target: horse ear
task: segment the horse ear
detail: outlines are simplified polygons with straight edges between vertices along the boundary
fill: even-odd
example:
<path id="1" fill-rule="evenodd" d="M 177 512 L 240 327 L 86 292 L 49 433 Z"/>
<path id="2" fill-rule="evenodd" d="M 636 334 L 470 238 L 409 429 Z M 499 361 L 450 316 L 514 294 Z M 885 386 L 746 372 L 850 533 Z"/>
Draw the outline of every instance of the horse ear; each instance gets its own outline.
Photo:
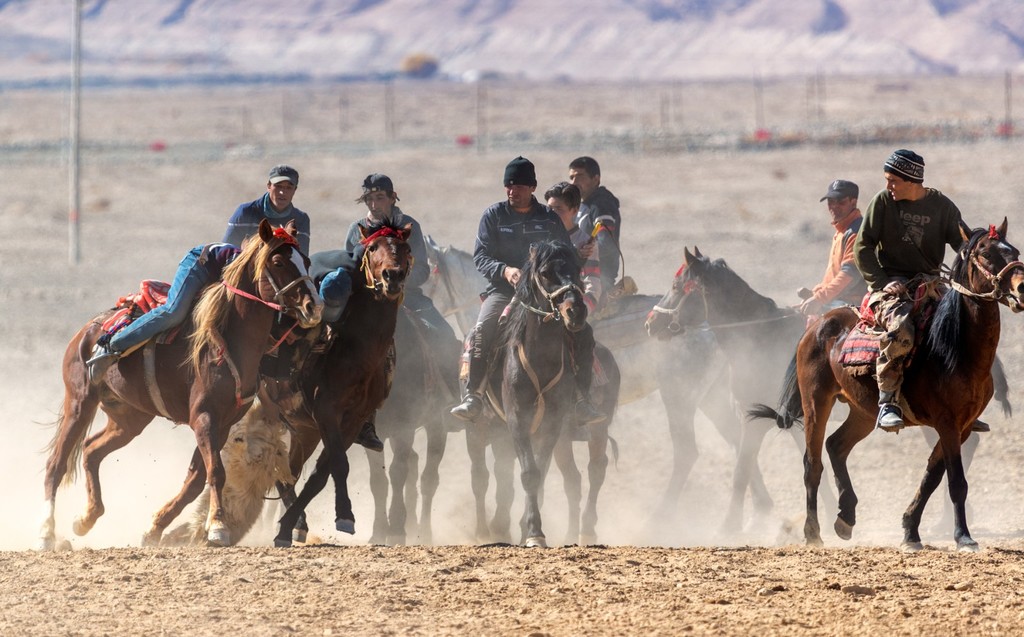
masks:
<path id="1" fill-rule="evenodd" d="M 966 224 L 961 221 L 959 225 L 959 229 L 962 240 L 965 245 L 970 239 L 970 234 L 971 234 L 970 230 L 966 225 Z"/>
<path id="2" fill-rule="evenodd" d="M 704 257 L 697 246 L 695 246 L 694 251 L 694 255 L 699 259 L 703 259 Z"/>
<path id="3" fill-rule="evenodd" d="M 259 235 L 262 241 L 265 243 L 269 242 L 273 237 L 273 229 L 269 221 L 265 218 L 261 220 L 258 230 Z"/>
<path id="4" fill-rule="evenodd" d="M 295 220 L 290 220 L 284 225 L 284 230 L 294 237 L 298 235 L 297 226 Z"/>
<path id="5" fill-rule="evenodd" d="M 358 228 L 361 238 L 365 240 L 369 235 L 369 229 L 365 227 L 361 224 L 356 224 Z"/>
<path id="6" fill-rule="evenodd" d="M 1000 225 L 996 230 L 999 235 L 1000 239 L 1005 241 L 1007 232 L 1008 224 L 1007 217 L 1003 216 L 1005 217 Z"/>
<path id="7" fill-rule="evenodd" d="M 401 228 L 399 229 L 399 233 L 403 241 L 407 241 L 412 231 L 413 227 L 411 222 L 406 224 Z"/>
<path id="8" fill-rule="evenodd" d="M 689 249 L 684 247 L 684 263 L 688 266 L 694 261 L 695 257 L 690 253 Z"/>

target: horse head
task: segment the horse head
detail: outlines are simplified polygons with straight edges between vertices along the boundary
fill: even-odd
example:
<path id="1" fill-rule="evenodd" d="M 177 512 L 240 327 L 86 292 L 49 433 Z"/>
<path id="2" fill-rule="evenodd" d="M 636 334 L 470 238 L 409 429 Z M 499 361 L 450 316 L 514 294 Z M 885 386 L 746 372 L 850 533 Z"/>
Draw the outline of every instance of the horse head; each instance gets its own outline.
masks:
<path id="1" fill-rule="evenodd" d="M 999 226 L 989 226 L 988 230 L 977 230 L 969 235 L 961 225 L 961 233 L 964 243 L 951 269 L 951 278 L 955 287 L 962 286 L 959 291 L 973 297 L 994 299 L 1004 304 L 1016 313 L 1024 310 L 1024 264 L 1020 260 L 1020 251 L 1006 241 L 1007 223 L 1006 217 Z"/>
<path id="2" fill-rule="evenodd" d="M 686 328 L 695 326 L 707 320 L 707 308 L 702 280 L 702 276 L 710 265 L 709 259 L 700 253 L 696 246 L 693 254 L 686 247 L 684 250 L 684 261 L 675 274 L 671 288 L 651 310 L 645 323 L 645 328 L 649 336 L 663 340 L 684 332 Z"/>
<path id="3" fill-rule="evenodd" d="M 587 310 L 584 300 L 581 267 L 575 249 L 571 246 L 560 242 L 546 241 L 531 245 L 529 257 L 523 269 L 523 274 L 517 287 L 516 297 L 534 313 L 544 315 L 546 320 L 560 320 L 569 332 L 578 332 L 586 326 Z M 550 312 L 537 307 L 541 308 L 548 307 Z"/>
<path id="4" fill-rule="evenodd" d="M 263 301 L 280 307 L 280 311 L 295 319 L 302 328 L 311 328 L 320 323 L 323 307 L 323 302 L 308 272 L 309 259 L 300 249 L 296 238 L 297 231 L 293 221 L 283 228 L 273 228 L 265 218 L 260 224 L 258 237 L 265 249 L 258 253 L 263 260 L 256 265 L 258 294 Z"/>
<path id="5" fill-rule="evenodd" d="M 360 225 L 359 229 L 362 237 L 363 255 L 360 268 L 365 278 L 365 285 L 379 298 L 395 301 L 400 298 L 404 290 L 405 280 L 413 265 L 413 256 L 407 241 L 412 231 L 412 223 L 399 227 L 386 219 L 367 228 Z"/>

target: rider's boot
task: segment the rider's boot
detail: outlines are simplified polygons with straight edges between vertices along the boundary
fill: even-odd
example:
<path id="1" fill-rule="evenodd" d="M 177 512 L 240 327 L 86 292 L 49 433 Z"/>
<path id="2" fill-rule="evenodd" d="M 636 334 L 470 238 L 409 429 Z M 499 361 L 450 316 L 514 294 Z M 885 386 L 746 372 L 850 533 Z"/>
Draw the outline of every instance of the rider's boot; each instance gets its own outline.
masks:
<path id="1" fill-rule="evenodd" d="M 102 379 L 106 372 L 120 357 L 120 353 L 110 349 L 108 345 L 98 342 L 94 347 L 91 358 L 86 361 L 86 364 L 90 383 L 97 383 Z"/>
<path id="2" fill-rule="evenodd" d="M 372 451 L 383 452 L 384 448 L 384 444 L 377 435 L 375 428 L 375 418 L 376 414 L 373 414 L 363 425 L 355 441 L 357 443 Z"/>
<path id="3" fill-rule="evenodd" d="M 484 404 L 482 393 L 482 388 L 484 384 L 486 368 L 486 361 L 480 356 L 475 356 L 471 354 L 469 358 L 469 364 L 467 390 L 462 402 L 450 410 L 451 415 L 468 422 L 474 422 L 483 412 Z"/>
<path id="4" fill-rule="evenodd" d="M 903 415 L 901 409 L 897 403 L 897 392 L 880 392 L 879 399 L 879 411 L 876 422 L 876 429 L 880 429 L 888 432 L 897 432 L 904 427 Z"/>

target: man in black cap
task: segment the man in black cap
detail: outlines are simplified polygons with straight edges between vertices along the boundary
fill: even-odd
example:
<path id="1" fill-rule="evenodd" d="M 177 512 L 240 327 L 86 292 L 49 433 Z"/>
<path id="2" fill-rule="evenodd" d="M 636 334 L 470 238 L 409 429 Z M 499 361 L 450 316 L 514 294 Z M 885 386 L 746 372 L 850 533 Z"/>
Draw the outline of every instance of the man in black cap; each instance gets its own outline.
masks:
<path id="1" fill-rule="evenodd" d="M 489 283 L 476 325 L 472 332 L 468 375 L 467 394 L 463 402 L 450 411 L 455 417 L 471 421 L 479 416 L 484 406 L 482 395 L 484 387 L 488 362 L 498 328 L 498 319 L 513 297 L 523 267 L 529 258 L 530 245 L 537 241 L 556 240 L 571 245 L 569 234 L 558 216 L 534 197 L 537 181 L 534 165 L 520 155 L 506 166 L 504 177 L 506 199 L 491 206 L 485 210 L 480 221 L 474 249 L 474 264 Z M 601 418 L 585 394 L 577 406 L 577 418 L 585 423 Z M 589 359 L 583 345 L 576 350 L 578 366 L 592 365 L 592 344 Z"/>
<path id="2" fill-rule="evenodd" d="M 885 189 L 874 196 L 868 206 L 854 247 L 856 263 L 868 284 L 871 295 L 869 301 L 877 326 L 885 331 L 880 343 L 881 352 L 876 365 L 880 408 L 875 428 L 896 432 L 904 426 L 898 391 L 902 383 L 905 359 L 914 344 L 914 325 L 910 315 L 916 290 L 921 284 L 938 277 L 947 245 L 957 250 L 962 243 L 960 211 L 953 202 L 936 189 L 923 187 L 924 159 L 913 151 L 902 149 L 893 152 L 884 165 Z"/>
<path id="3" fill-rule="evenodd" d="M 804 300 L 798 309 L 803 314 L 818 314 L 842 305 L 852 305 L 860 307 L 868 287 L 854 260 L 854 245 L 863 218 L 857 206 L 859 188 L 854 182 L 838 179 L 830 183 L 827 193 L 819 201 L 826 201 L 834 232 L 831 244 L 828 264 L 821 282 L 812 289 L 802 288 L 797 292 Z"/>
<path id="4" fill-rule="evenodd" d="M 290 221 L 295 221 L 299 246 L 303 253 L 309 255 L 310 239 L 310 220 L 308 215 L 294 206 L 292 201 L 299 182 L 299 175 L 296 169 L 288 165 L 276 165 L 270 171 L 267 184 L 267 192 L 257 200 L 239 205 L 229 220 L 222 242 L 237 246 L 241 246 L 244 239 L 257 234 L 260 222 L 266 218 L 274 227 L 283 227 Z"/>

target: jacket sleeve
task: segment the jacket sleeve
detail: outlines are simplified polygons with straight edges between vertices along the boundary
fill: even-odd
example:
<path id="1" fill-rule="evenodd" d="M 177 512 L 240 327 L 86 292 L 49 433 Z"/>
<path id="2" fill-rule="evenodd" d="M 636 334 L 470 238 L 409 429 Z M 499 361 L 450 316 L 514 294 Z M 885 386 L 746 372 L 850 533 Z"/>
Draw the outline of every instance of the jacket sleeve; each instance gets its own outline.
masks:
<path id="1" fill-rule="evenodd" d="M 885 212 L 884 191 L 876 195 L 869 204 L 865 213 L 854 247 L 854 257 L 858 268 L 864 277 L 871 291 L 878 291 L 884 288 L 890 281 L 878 260 L 876 251 L 880 238 L 882 226 L 882 217 Z"/>
<path id="2" fill-rule="evenodd" d="M 843 250 L 839 270 L 835 276 L 828 280 L 823 280 L 821 284 L 815 287 L 813 298 L 822 303 L 828 303 L 842 294 L 859 276 L 854 259 L 854 251 L 857 235 L 852 234 L 844 239 Z"/>
<path id="3" fill-rule="evenodd" d="M 349 227 L 344 242 L 344 249 L 349 252 L 353 252 L 356 246 L 360 243 L 361 235 L 358 222 L 353 222 Z"/>
<path id="4" fill-rule="evenodd" d="M 430 272 L 426 249 L 420 225 L 417 221 L 412 220 L 412 230 L 408 242 L 412 251 L 414 261 L 412 270 L 407 281 L 407 285 L 417 288 L 419 288 L 427 282 Z"/>
<path id="5" fill-rule="evenodd" d="M 296 216 L 296 222 L 297 238 L 300 248 L 304 254 L 308 256 L 310 248 L 311 228 L 309 215 L 300 211 Z"/>
<path id="6" fill-rule="evenodd" d="M 496 248 L 497 230 L 497 223 L 496 216 L 488 209 L 481 218 L 475 243 L 473 258 L 474 264 L 479 272 L 492 284 L 501 285 L 504 280 L 502 277 L 506 264 L 493 257 L 493 252 Z"/>
<path id="7" fill-rule="evenodd" d="M 245 211 L 249 204 L 241 204 L 236 209 L 229 219 L 221 242 L 236 246 L 240 246 L 247 235 L 247 230 L 251 224 L 245 221 Z"/>

